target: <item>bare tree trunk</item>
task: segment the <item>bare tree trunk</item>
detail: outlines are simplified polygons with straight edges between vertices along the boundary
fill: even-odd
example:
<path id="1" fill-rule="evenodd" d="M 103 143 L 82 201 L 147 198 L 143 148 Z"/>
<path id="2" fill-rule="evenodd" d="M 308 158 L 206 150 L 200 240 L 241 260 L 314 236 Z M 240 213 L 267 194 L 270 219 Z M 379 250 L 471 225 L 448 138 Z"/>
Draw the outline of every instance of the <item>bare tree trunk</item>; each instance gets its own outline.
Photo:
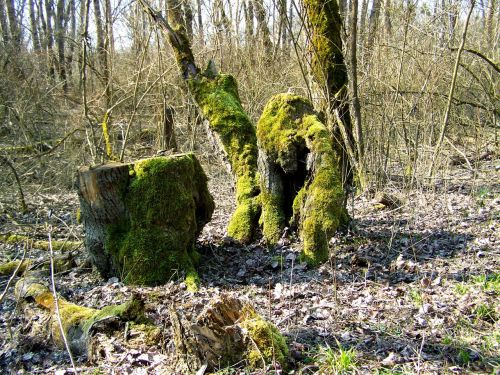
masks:
<path id="1" fill-rule="evenodd" d="M 0 0 L 0 27 L 2 32 L 2 36 L 3 42 L 6 45 L 9 41 L 10 38 L 8 25 L 7 16 L 5 5 L 5 0 Z"/>
<path id="2" fill-rule="evenodd" d="M 392 33 L 391 11 L 391 0 L 385 0 L 384 9 L 384 25 L 385 31 L 387 35 L 391 35 Z"/>
<path id="3" fill-rule="evenodd" d="M 64 28 L 65 8 L 64 0 L 58 0 L 56 8 L 55 25 L 55 34 L 57 50 L 58 65 L 58 70 L 59 76 L 63 84 L 63 88 L 66 92 L 67 88 L 66 70 L 65 51 L 65 37 L 66 37 Z"/>
<path id="4" fill-rule="evenodd" d="M 38 32 L 38 25 L 35 10 L 35 5 L 34 0 L 29 0 L 29 10 L 31 34 L 34 53 L 35 52 L 37 53 L 41 51 L 41 47 L 40 40 Z M 0 9 L 0 13 L 1 15 L 1 11 Z M 1 9 L 1 4 L 0 7 Z"/>
<path id="5" fill-rule="evenodd" d="M 14 0 L 6 0 L 8 20 L 9 20 L 10 34 L 11 39 L 15 46 L 20 46 L 21 40 L 21 31 L 19 21 L 16 12 Z"/>
<path id="6" fill-rule="evenodd" d="M 279 0 L 279 9 L 278 7 L 279 15 L 279 30 L 281 46 L 282 50 L 285 55 L 288 54 L 288 50 L 289 44 L 288 35 L 287 31 L 288 31 L 287 19 L 288 15 L 287 16 L 288 9 L 287 4 L 287 0 Z M 279 42 L 278 45 L 279 47 Z"/>
<path id="7" fill-rule="evenodd" d="M 75 0 L 69 0 L 68 6 L 68 10 L 67 14 L 68 16 L 67 25 L 69 21 L 69 25 L 70 41 L 67 56 L 67 66 L 68 72 L 67 76 L 70 81 L 73 74 L 73 63 L 75 51 L 75 47 L 78 43 L 76 29 L 77 31 L 76 18 L 76 7 Z"/>
<path id="8" fill-rule="evenodd" d="M 110 80 L 108 62 L 108 58 L 105 44 L 104 27 L 103 28 L 101 9 L 100 5 L 99 0 L 93 0 L 94 7 L 94 11 L 96 26 L 96 32 L 97 46 L 96 47 L 99 60 L 99 64 L 101 69 L 102 81 L 105 91 L 105 105 L 106 109 L 111 108 L 111 101 Z"/>
<path id="9" fill-rule="evenodd" d="M 349 54 L 350 76 L 349 84 L 351 89 L 352 105 L 354 124 L 354 138 L 356 142 L 356 147 L 358 162 L 358 179 L 362 191 L 367 187 L 366 174 L 364 160 L 364 142 L 362 128 L 361 106 L 358 94 L 357 81 L 357 22 L 354 21 L 358 19 L 358 0 L 351 0 L 351 16 L 349 40 Z"/>
<path id="10" fill-rule="evenodd" d="M 183 3 L 184 20 L 186 31 L 187 37 L 188 37 L 191 42 L 193 38 L 193 18 L 194 20 L 192 7 L 190 1 L 191 0 L 184 0 Z"/>
<path id="11" fill-rule="evenodd" d="M 257 20 L 258 34 L 261 41 L 264 47 L 266 53 L 272 53 L 272 43 L 269 28 L 268 28 L 266 12 L 263 4 L 263 0 L 252 0 L 254 5 L 255 15 Z"/>
<path id="12" fill-rule="evenodd" d="M 360 23 L 359 27 L 360 33 L 364 33 L 365 31 L 366 20 L 367 14 L 368 4 L 368 0 L 362 0 L 362 4 L 360 18 L 359 23 Z"/>
<path id="13" fill-rule="evenodd" d="M 107 80 L 106 89 L 106 94 L 109 98 L 108 101 L 108 105 L 111 106 L 113 102 L 113 97 L 112 76 L 113 72 L 114 50 L 114 35 L 112 13 L 112 6 L 110 0 L 104 0 L 105 24 L 105 41 L 106 67 L 107 72 L 106 76 Z"/>
<path id="14" fill-rule="evenodd" d="M 489 0 L 489 4 L 488 11 L 486 19 L 486 26 L 487 40 L 488 46 L 491 50 L 493 48 L 495 36 L 494 29 L 494 23 L 495 15 L 497 15 L 498 14 L 496 10 L 497 6 L 497 0 Z M 498 23 L 498 18 L 497 21 Z"/>
<path id="15" fill-rule="evenodd" d="M 196 0 L 197 8 L 197 17 L 198 29 L 198 33 L 200 41 L 201 44 L 204 45 L 204 33 L 203 22 L 202 9 L 202 5 L 201 1 L 203 0 Z"/>
<path id="16" fill-rule="evenodd" d="M 373 0 L 369 20 L 369 28 L 368 33 L 367 44 L 368 53 L 372 51 L 374 42 L 378 29 L 380 15 L 381 1 L 383 0 Z"/>
<path id="17" fill-rule="evenodd" d="M 50 77 L 55 78 L 55 68 L 54 70 L 55 59 L 53 47 L 54 45 L 54 34 L 52 26 L 53 11 L 53 0 L 46 0 L 45 4 L 46 18 L 46 45 L 49 64 L 49 73 Z M 42 0 L 39 1 L 42 3 Z"/>
<path id="18" fill-rule="evenodd" d="M 245 24 L 245 42 L 247 46 L 251 46 L 253 44 L 254 34 L 254 13 L 253 2 L 252 0 L 248 0 L 244 2 Z"/>
<path id="19" fill-rule="evenodd" d="M 450 9 L 448 10 L 449 24 L 449 40 L 448 42 L 451 46 L 454 42 L 455 36 L 455 31 L 458 19 L 460 8 L 460 2 L 456 2 L 455 0 L 449 0 L 449 5 Z"/>

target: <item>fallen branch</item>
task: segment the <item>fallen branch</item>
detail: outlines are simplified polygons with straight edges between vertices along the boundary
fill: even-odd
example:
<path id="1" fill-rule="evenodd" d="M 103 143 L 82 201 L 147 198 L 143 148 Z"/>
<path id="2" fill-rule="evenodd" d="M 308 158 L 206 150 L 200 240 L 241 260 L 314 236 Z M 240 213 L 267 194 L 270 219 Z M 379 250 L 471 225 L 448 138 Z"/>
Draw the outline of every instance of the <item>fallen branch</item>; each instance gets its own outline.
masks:
<path id="1" fill-rule="evenodd" d="M 0 243 L 9 244 L 18 244 L 26 242 L 24 241 L 29 241 L 32 247 L 33 248 L 41 250 L 49 250 L 49 242 L 44 240 L 33 240 L 28 236 L 16 234 L 4 234 L 0 236 Z M 83 243 L 79 241 L 57 240 L 52 240 L 52 246 L 55 251 L 72 251 L 77 250 L 81 247 Z"/>
<path id="2" fill-rule="evenodd" d="M 28 322 L 29 334 L 45 338 L 51 336 L 55 345 L 62 348 L 64 344 L 63 336 L 57 323 L 58 315 L 60 319 L 62 329 L 72 353 L 76 355 L 91 355 L 96 348 L 91 345 L 93 335 L 97 332 L 104 332 L 109 333 L 124 327 L 126 322 L 131 321 L 139 324 L 148 324 L 148 320 L 144 315 L 144 303 L 138 296 L 134 296 L 131 300 L 123 304 L 107 306 L 99 310 L 74 304 L 59 296 L 57 297 L 59 314 L 56 310 L 56 298 L 45 282 L 48 276 L 46 272 L 37 272 L 20 279 L 15 285 L 15 295 L 21 302 L 21 307 L 25 317 Z M 141 332 L 145 335 L 159 335 L 159 329 L 150 325 L 147 325 L 147 329 L 143 328 Z"/>

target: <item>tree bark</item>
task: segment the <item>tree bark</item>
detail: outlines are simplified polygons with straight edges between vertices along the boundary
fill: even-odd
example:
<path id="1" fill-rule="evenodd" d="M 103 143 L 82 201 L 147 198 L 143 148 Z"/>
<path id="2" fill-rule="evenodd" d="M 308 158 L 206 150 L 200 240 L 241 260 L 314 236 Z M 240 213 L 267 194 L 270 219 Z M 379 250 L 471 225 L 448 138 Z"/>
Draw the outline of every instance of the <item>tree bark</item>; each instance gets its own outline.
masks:
<path id="1" fill-rule="evenodd" d="M 357 168 L 357 160 L 349 111 L 349 102 L 347 86 L 348 82 L 347 70 L 343 53 L 343 44 L 341 36 L 342 24 L 337 1 L 330 1 L 302 0 L 306 11 L 310 35 L 309 48 L 311 59 L 311 72 L 318 89 L 319 96 L 316 100 L 318 108 L 327 116 L 327 123 L 332 133 L 332 138 L 342 163 L 342 179 L 345 186 L 351 185 L 353 176 L 351 165 Z"/>
<path id="2" fill-rule="evenodd" d="M 38 30 L 38 24 L 35 11 L 35 5 L 34 0 L 29 0 L 29 6 L 30 26 L 30 30 L 32 39 L 33 49 L 34 52 L 37 53 L 41 51 L 41 47 Z M 1 9 L 0 12 L 1 13 Z"/>
<path id="3" fill-rule="evenodd" d="M 180 154 L 172 156 L 148 159 L 129 164 L 113 163 L 93 168 L 81 168 L 78 174 L 77 182 L 82 218 L 85 229 L 85 245 L 92 262 L 103 276 L 107 278 L 117 276 L 127 283 L 152 285 L 164 283 L 180 272 L 186 273 L 186 282 L 191 282 L 191 287 L 196 288 L 197 276 L 194 266 L 196 255 L 194 251 L 194 242 L 205 223 L 209 221 L 214 208 L 213 201 L 207 189 L 205 174 L 193 154 Z"/>
<path id="4" fill-rule="evenodd" d="M 22 38 L 21 32 L 20 23 L 18 15 L 16 14 L 16 10 L 14 0 L 4 0 L 6 1 L 8 20 L 9 20 L 10 36 L 11 40 L 14 44 L 14 46 L 20 46 L 21 42 L 21 36 Z"/>
<path id="5" fill-rule="evenodd" d="M 272 45 L 271 37 L 269 29 L 267 22 L 267 17 L 263 2 L 262 0 L 252 0 L 257 21 L 258 33 L 259 38 L 265 50 L 266 54 L 272 53 L 273 43 Z"/>
<path id="6" fill-rule="evenodd" d="M 7 45 L 10 39 L 8 24 L 7 17 L 6 9 L 4 0 L 0 0 L 0 28 L 1 28 L 3 44 Z"/>
<path id="7" fill-rule="evenodd" d="M 58 68 L 59 76 L 63 84 L 63 88 L 66 92 L 67 88 L 66 63 L 65 54 L 65 44 L 66 34 L 64 25 L 65 13 L 65 7 L 64 0 L 57 0 L 56 12 L 55 19 L 55 34 L 57 50 L 58 58 Z"/>

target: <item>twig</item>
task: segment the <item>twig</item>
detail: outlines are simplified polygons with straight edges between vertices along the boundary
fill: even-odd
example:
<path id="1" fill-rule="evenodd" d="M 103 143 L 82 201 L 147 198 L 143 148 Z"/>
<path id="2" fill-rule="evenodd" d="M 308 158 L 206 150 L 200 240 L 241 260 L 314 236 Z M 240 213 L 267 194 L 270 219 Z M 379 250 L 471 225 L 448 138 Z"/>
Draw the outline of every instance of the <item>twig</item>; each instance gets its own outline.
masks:
<path id="1" fill-rule="evenodd" d="M 75 374 L 78 374 L 73 356 L 66 337 L 62 323 L 59 308 L 58 298 L 55 285 L 54 272 L 54 255 L 52 245 L 51 231 L 52 229 L 49 223 L 48 234 L 48 239 L 50 254 L 50 276 L 53 295 L 54 300 L 55 314 L 63 341 L 71 362 L 72 367 Z M 49 210 L 49 221 L 50 219 L 51 213 Z"/>
<path id="2" fill-rule="evenodd" d="M 11 170 L 12 171 L 16 181 L 18 187 L 19 197 L 19 201 L 20 207 L 23 212 L 27 212 L 27 207 L 24 194 L 19 176 L 13 164 L 6 157 L 2 156 L 0 156 L 0 162 L 6 164 Z"/>
<path id="3" fill-rule="evenodd" d="M 443 120 L 441 131 L 432 157 L 431 164 L 429 171 L 428 177 L 434 177 L 435 170 L 436 160 L 440 152 L 448 125 L 454 93 L 458 74 L 458 67 L 459 69 L 461 55 L 465 45 L 470 18 L 475 5 L 475 0 L 472 0 L 470 8 L 465 22 L 464 29 L 462 33 L 461 43 L 458 49 L 453 72 L 452 77 L 452 81 L 450 87 L 449 95 Z"/>
<path id="4" fill-rule="evenodd" d="M 22 266 L 26 256 L 27 250 L 27 240 L 24 245 L 23 254 L 20 262 L 10 277 L 4 290 L 0 297 L 0 304 L 1 304 L 5 297 L 9 289 L 12 282 Z"/>

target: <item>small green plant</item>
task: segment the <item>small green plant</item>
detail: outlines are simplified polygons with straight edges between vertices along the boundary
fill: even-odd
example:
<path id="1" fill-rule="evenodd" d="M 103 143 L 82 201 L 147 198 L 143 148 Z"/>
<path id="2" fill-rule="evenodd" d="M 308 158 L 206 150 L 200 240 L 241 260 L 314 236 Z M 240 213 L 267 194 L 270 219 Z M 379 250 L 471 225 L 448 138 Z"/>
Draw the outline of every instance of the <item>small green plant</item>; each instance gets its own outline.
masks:
<path id="1" fill-rule="evenodd" d="M 442 344 L 445 345 L 449 346 L 453 344 L 453 342 L 454 342 L 452 337 L 448 335 L 446 335 L 442 340 Z"/>
<path id="2" fill-rule="evenodd" d="M 333 350 L 330 346 L 324 347 L 320 347 L 316 358 L 319 368 L 319 374 L 343 374 L 354 371 L 357 367 L 356 358 L 357 354 L 354 348 L 346 349 L 339 343 L 337 341 L 338 350 Z"/>
<path id="3" fill-rule="evenodd" d="M 472 281 L 475 283 L 480 284 L 482 290 L 488 292 L 493 292 L 500 293 L 500 273 L 490 273 L 492 274 L 475 276 L 472 277 Z"/>
<path id="4" fill-rule="evenodd" d="M 410 289 L 409 295 L 411 300 L 419 307 L 423 305 L 423 297 L 421 293 L 418 289 Z"/>
<path id="5" fill-rule="evenodd" d="M 476 322 L 479 320 L 487 321 L 491 322 L 495 322 L 497 317 L 496 316 L 496 312 L 494 307 L 486 303 L 483 303 L 478 305 L 474 308 L 473 312 L 476 318 Z"/>
<path id="6" fill-rule="evenodd" d="M 468 293 L 470 290 L 470 286 L 465 284 L 466 283 L 460 283 L 455 285 L 455 292 L 460 295 L 464 295 Z"/>
<path id="7" fill-rule="evenodd" d="M 460 348 L 458 352 L 458 360 L 462 365 L 466 365 L 470 363 L 471 359 L 470 353 L 468 349 L 464 348 Z"/>

